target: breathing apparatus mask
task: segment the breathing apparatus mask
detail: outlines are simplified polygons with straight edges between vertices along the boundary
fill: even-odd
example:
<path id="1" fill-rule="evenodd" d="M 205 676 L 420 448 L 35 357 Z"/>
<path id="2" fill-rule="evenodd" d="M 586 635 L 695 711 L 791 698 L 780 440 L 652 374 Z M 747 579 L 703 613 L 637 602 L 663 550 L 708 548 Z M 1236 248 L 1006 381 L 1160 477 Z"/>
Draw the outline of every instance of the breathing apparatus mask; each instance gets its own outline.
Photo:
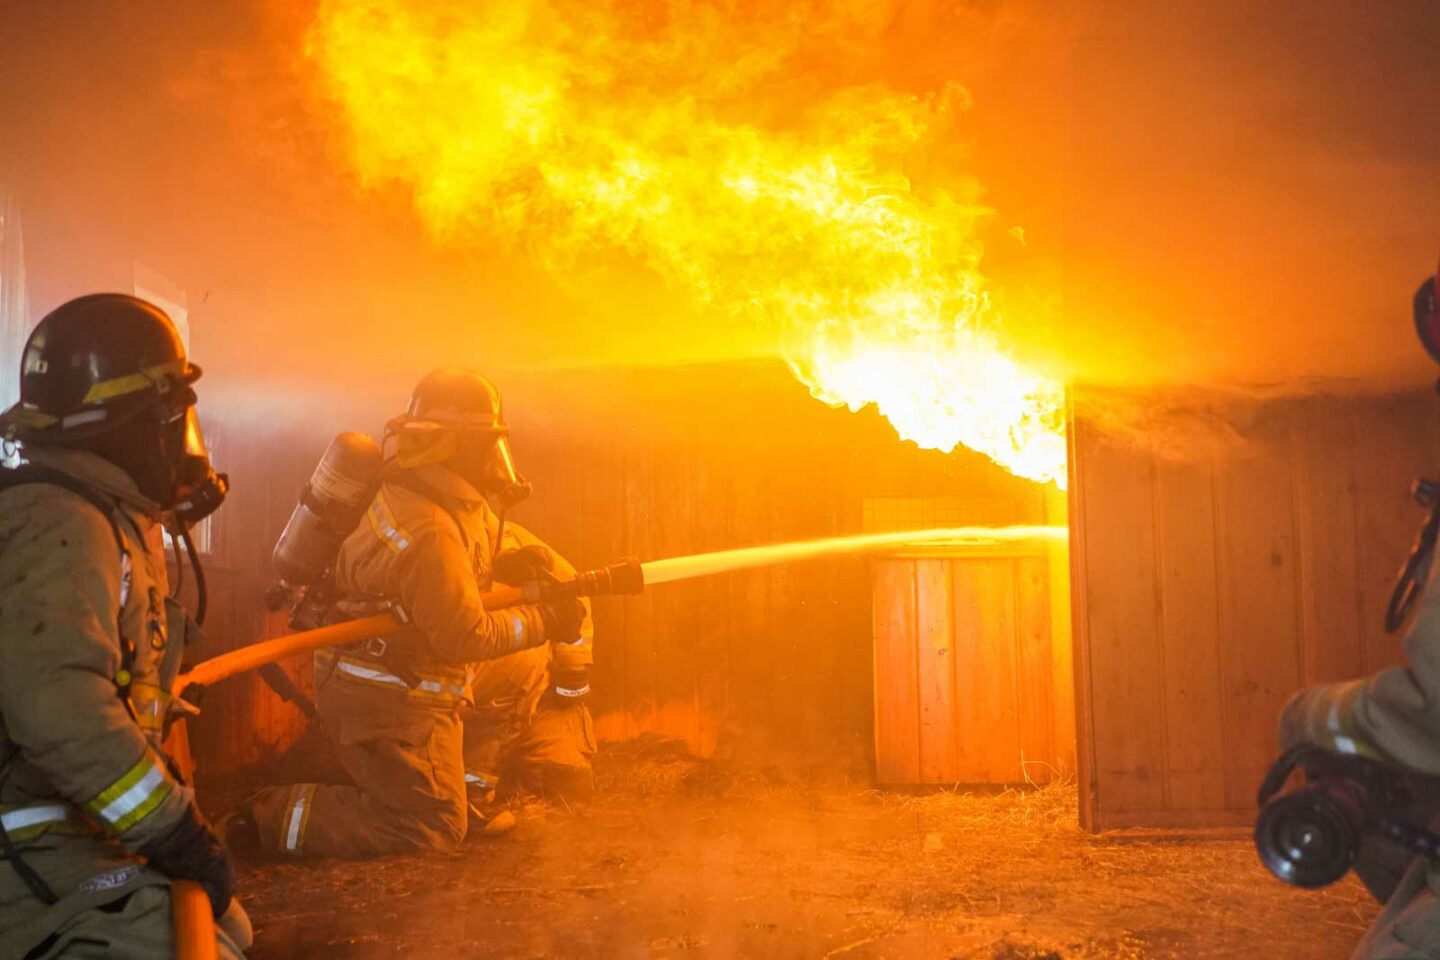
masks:
<path id="1" fill-rule="evenodd" d="M 1430 511 L 1402 567 L 1386 611 L 1385 626 L 1387 631 L 1393 633 L 1399 630 L 1408 619 L 1428 582 L 1437 542 L 1440 538 L 1440 480 L 1420 478 L 1412 485 L 1411 492 L 1417 503 Z M 1413 303 L 1415 329 L 1423 347 L 1432 359 L 1440 364 L 1440 277 L 1429 277 L 1416 291 Z"/>
<path id="2" fill-rule="evenodd" d="M 399 469 L 411 469 L 431 464 L 445 465 L 487 498 L 499 516 L 498 548 L 508 510 L 531 495 L 531 484 L 518 472 L 508 440 L 509 429 L 503 418 L 500 394 L 491 382 L 474 371 L 446 367 L 428 374 L 415 388 L 406 412 L 386 423 L 386 454 Z"/>

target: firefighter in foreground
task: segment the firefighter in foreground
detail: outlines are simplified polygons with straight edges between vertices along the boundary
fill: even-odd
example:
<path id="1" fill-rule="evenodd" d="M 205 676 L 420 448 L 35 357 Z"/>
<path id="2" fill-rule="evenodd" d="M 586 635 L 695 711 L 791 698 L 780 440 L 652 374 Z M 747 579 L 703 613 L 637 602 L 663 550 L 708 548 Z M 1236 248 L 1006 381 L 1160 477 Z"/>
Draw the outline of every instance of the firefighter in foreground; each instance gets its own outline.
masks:
<path id="1" fill-rule="evenodd" d="M 405 413 L 387 424 L 386 458 L 378 489 L 358 525 L 342 543 L 333 567 L 338 609 L 353 615 L 390 605 L 412 628 L 315 655 L 318 716 L 352 785 L 304 783 L 262 791 L 234 821 L 232 834 L 287 855 L 356 857 L 456 848 L 500 779 L 544 793 L 588 794 L 593 746 L 584 697 L 591 658 L 588 607 L 572 597 L 494 611 L 483 609 L 481 594 L 496 579 L 510 583 L 573 571 L 526 531 L 504 521 L 504 511 L 529 492 L 512 463 L 498 391 L 473 371 L 441 369 L 420 381 Z"/>
<path id="2" fill-rule="evenodd" d="M 1343 756 L 1366 758 L 1390 768 L 1429 778 L 1440 777 L 1440 591 L 1432 579 L 1419 601 L 1418 612 L 1405 641 L 1410 666 L 1386 669 L 1364 679 L 1307 688 L 1290 701 L 1282 715 L 1280 737 L 1284 749 L 1310 744 Z M 1440 865 L 1409 853 L 1375 836 L 1365 839 L 1353 868 L 1385 907 L 1354 952 L 1355 960 L 1437 960 L 1440 956 Z M 1415 323 L 1428 353 L 1440 364 L 1440 313 L 1436 301 L 1436 279 L 1430 279 L 1416 293 Z"/>
<path id="3" fill-rule="evenodd" d="M 0 957 L 128 957 L 172 956 L 174 948 L 168 881 L 198 880 L 212 901 L 220 955 L 237 958 L 248 945 L 248 922 L 232 896 L 232 871 L 226 851 L 197 810 L 191 789 L 178 779 L 160 748 L 188 623 L 169 598 L 160 518 L 163 510 L 180 522 L 195 522 L 220 504 L 226 483 L 212 471 L 195 419 L 193 384 L 199 375 L 164 312 L 141 300 L 120 294 L 99 294 L 70 301 L 42 319 L 23 349 L 20 402 L 0 417 L 6 442 L 18 442 L 27 465 L 0 472 L 0 832 Z"/>

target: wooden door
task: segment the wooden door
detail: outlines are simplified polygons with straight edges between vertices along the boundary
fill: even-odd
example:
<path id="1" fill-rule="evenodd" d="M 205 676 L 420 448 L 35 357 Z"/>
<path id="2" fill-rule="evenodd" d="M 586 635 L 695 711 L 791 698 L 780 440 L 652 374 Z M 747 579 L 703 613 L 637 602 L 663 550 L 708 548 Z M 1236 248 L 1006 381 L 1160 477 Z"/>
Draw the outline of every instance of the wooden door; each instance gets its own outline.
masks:
<path id="1" fill-rule="evenodd" d="M 1042 783 L 1073 770 L 1073 729 L 1068 722 L 1068 697 L 1055 693 L 1057 656 L 1050 589 L 1050 559 L 1044 550 L 1021 554 L 896 557 L 874 564 L 875 735 L 877 780 L 883 784 Z"/>

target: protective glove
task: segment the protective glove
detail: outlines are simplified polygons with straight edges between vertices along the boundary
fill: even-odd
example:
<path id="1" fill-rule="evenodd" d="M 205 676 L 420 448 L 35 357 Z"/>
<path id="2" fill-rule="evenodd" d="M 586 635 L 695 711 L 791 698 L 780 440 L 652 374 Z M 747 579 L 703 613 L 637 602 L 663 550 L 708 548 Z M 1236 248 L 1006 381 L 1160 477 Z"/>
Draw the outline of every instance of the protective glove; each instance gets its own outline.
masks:
<path id="1" fill-rule="evenodd" d="M 532 544 L 523 547 L 499 551 L 494 558 L 493 567 L 493 576 L 495 581 L 515 586 L 547 579 L 554 567 L 554 557 L 550 550 L 540 544 Z"/>
<path id="2" fill-rule="evenodd" d="M 560 703 L 574 703 L 583 702 L 590 692 L 590 666 L 581 666 L 559 669 L 552 665 L 550 694 Z"/>
<path id="3" fill-rule="evenodd" d="M 194 880 L 203 888 L 210 899 L 213 915 L 218 919 L 226 913 L 232 898 L 234 883 L 234 873 L 228 853 L 209 825 L 192 805 L 181 819 L 165 833 L 151 840 L 137 851 L 149 861 L 150 866 L 172 879 Z"/>
<path id="4" fill-rule="evenodd" d="M 579 599 L 571 597 L 559 597 L 537 605 L 543 621 L 545 639 L 553 643 L 570 643 L 579 639 L 581 627 L 586 615 L 586 609 Z"/>

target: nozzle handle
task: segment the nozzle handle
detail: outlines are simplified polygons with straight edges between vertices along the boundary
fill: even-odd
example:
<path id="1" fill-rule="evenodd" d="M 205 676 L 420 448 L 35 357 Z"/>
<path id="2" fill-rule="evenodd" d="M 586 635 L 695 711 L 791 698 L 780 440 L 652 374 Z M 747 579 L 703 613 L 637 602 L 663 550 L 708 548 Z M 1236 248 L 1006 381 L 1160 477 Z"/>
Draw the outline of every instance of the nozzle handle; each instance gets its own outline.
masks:
<path id="1" fill-rule="evenodd" d="M 643 568 L 639 560 L 633 557 L 622 559 L 600 568 L 579 573 L 571 580 L 534 582 L 527 583 L 522 587 L 525 603 L 537 603 L 559 597 L 590 597 L 621 594 L 640 594 L 644 588 Z"/>

